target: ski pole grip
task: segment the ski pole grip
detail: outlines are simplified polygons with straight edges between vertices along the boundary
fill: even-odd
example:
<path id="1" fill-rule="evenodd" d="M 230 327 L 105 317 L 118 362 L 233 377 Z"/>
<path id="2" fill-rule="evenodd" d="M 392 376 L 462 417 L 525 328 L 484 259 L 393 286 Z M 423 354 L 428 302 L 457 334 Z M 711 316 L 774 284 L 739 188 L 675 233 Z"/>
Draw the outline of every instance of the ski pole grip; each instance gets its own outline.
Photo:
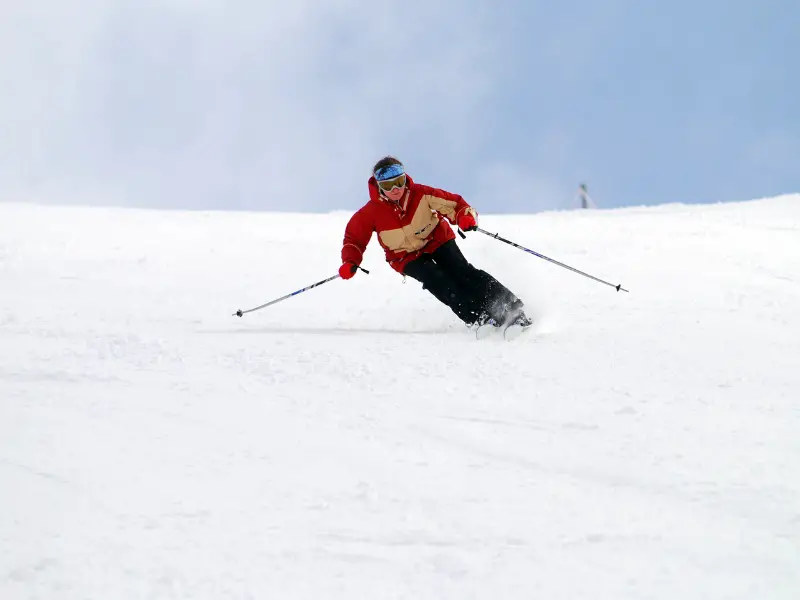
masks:
<path id="1" fill-rule="evenodd" d="M 463 231 L 460 228 L 457 230 L 459 235 L 460 235 L 462 239 L 466 239 L 466 236 Z"/>
<path id="2" fill-rule="evenodd" d="M 356 268 L 362 271 L 366 274 L 369 274 L 369 271 L 359 266 Z"/>

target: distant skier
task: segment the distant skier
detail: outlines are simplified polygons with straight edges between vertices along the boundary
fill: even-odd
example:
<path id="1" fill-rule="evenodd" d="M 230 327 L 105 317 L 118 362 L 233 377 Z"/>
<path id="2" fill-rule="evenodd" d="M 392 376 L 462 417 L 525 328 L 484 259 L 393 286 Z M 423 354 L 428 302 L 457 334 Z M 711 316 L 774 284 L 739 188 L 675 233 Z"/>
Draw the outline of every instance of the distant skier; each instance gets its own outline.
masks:
<path id="1" fill-rule="evenodd" d="M 346 228 L 341 256 L 343 263 L 338 272 L 344 280 L 354 276 L 373 233 L 377 232 L 378 241 L 385 251 L 387 262 L 398 272 L 420 281 L 425 289 L 447 306 L 467 325 L 519 325 L 526 327 L 532 323 L 524 314 L 522 301 L 487 272 L 477 269 L 467 261 L 456 244 L 455 235 L 448 222 L 456 225 L 465 232 L 477 228 L 477 212 L 459 195 L 416 183 L 405 173 L 404 166 L 397 158 L 386 156 L 376 163 L 368 183 L 370 201 L 353 215 Z"/>

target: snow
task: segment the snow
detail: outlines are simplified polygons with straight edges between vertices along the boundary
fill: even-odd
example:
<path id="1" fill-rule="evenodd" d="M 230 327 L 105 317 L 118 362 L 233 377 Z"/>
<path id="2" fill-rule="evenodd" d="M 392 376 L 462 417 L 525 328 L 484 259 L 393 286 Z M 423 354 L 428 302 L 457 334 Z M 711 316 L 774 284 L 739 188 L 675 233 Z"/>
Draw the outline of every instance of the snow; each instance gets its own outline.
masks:
<path id="1" fill-rule="evenodd" d="M 491 272 L 525 300 L 538 325 L 512 343 L 496 336 L 480 342 L 415 283 L 390 271 L 374 239 L 363 264 L 371 273 L 332 282 L 241 319 L 232 315 L 336 274 L 346 212 L 320 215 L 160 211 L 0 204 L 0 599 L 179 599 L 504 599 L 797 600 L 800 591 L 800 195 L 740 203 L 481 217 L 481 227 L 632 291 L 623 294 L 475 232 L 458 242 L 471 262 Z"/>

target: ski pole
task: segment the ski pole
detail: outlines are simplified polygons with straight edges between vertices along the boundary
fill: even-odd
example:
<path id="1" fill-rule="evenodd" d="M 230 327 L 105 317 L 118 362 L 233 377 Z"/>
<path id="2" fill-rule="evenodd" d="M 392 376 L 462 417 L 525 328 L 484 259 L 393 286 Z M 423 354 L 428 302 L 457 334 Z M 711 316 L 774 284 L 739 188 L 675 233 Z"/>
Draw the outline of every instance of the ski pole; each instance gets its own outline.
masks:
<path id="1" fill-rule="evenodd" d="M 579 270 L 553 259 L 534 251 L 501 237 L 495 233 L 491 233 L 479 227 L 474 229 L 488 236 L 508 244 L 514 247 L 569 270 L 582 275 L 598 282 L 614 288 L 618 291 L 630 292 L 621 286 L 621 284 L 615 285 Z"/>
<path id="2" fill-rule="evenodd" d="M 333 276 L 315 283 L 267 303 L 247 310 L 238 310 L 231 316 L 236 316 L 241 317 L 245 314 L 253 312 L 278 303 L 282 301 L 312 289 L 333 280 L 340 278 L 338 273 Z M 370 272 L 360 267 L 356 267 L 365 273 L 369 274 Z"/>

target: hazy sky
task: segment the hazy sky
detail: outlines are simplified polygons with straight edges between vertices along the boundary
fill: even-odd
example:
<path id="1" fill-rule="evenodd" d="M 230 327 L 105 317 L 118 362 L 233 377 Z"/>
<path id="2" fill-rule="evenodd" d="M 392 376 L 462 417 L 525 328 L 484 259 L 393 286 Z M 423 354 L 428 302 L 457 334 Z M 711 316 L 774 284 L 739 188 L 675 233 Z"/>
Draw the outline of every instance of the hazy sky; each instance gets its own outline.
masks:
<path id="1" fill-rule="evenodd" d="M 518 212 L 570 206 L 579 183 L 585 181 L 598 206 L 736 200 L 800 191 L 800 6 L 799 0 L 558 0 L 407 0 L 391 3 L 342 0 L 5 0 L 0 3 L 0 199 L 180 208 L 311 210 L 353 209 L 363 204 L 371 165 L 386 152 L 400 156 L 415 179 L 462 194 L 482 212 Z"/>

